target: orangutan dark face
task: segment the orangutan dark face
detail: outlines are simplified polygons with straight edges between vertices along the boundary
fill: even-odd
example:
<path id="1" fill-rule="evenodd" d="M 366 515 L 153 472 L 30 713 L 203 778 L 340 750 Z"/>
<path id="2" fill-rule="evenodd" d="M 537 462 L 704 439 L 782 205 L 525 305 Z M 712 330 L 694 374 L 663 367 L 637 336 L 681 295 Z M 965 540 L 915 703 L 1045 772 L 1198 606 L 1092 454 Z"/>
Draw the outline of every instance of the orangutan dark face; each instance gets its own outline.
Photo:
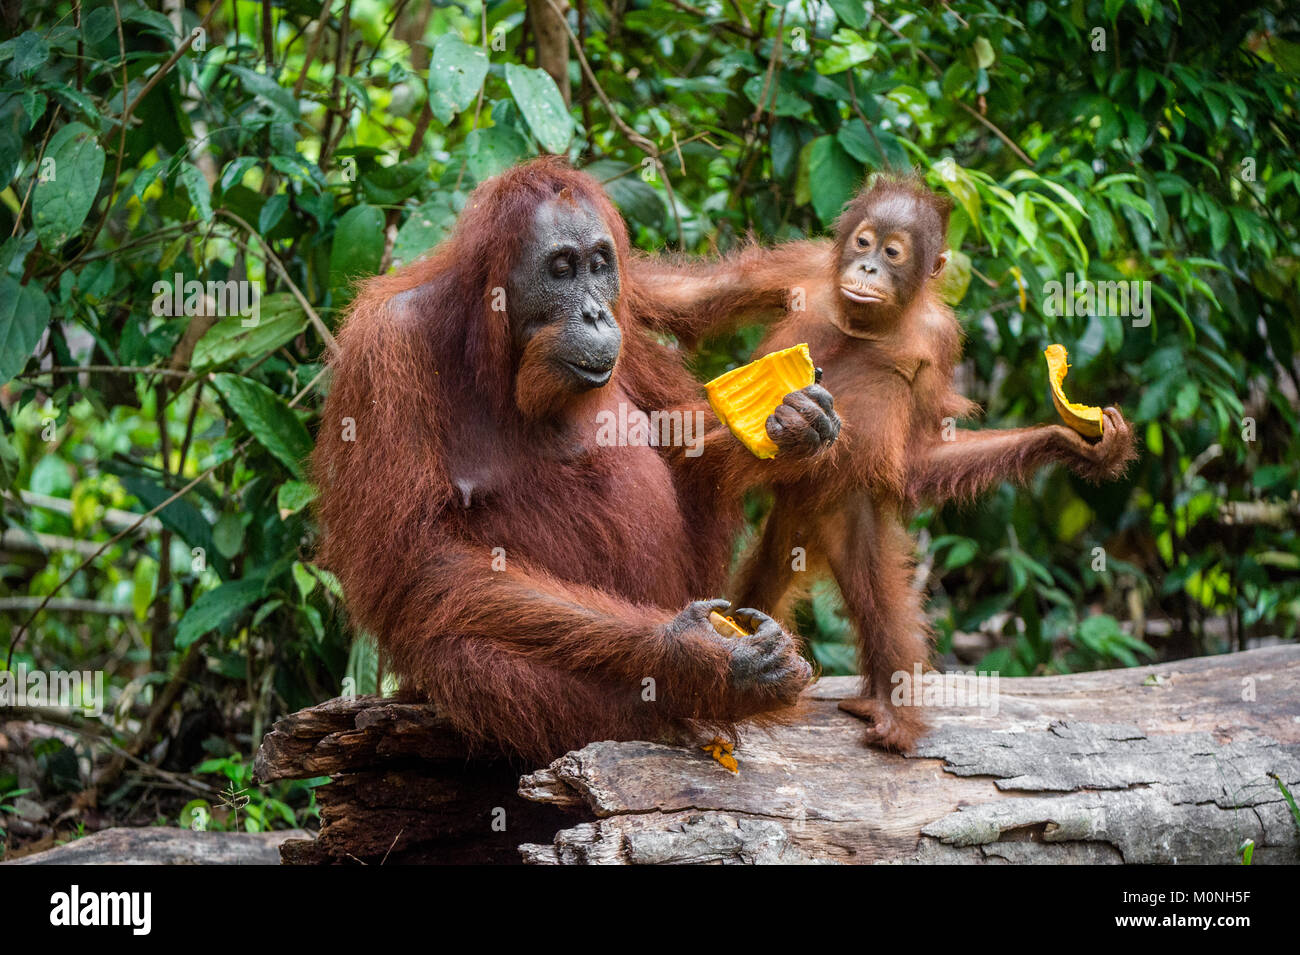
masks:
<path id="1" fill-rule="evenodd" d="M 516 345 L 523 349 L 530 363 L 542 360 L 576 392 L 602 387 L 610 381 L 621 348 L 621 332 L 615 317 L 620 291 L 620 279 L 614 241 L 599 214 L 588 203 L 561 196 L 538 206 L 529 235 L 511 273 L 507 290 L 507 305 Z"/>

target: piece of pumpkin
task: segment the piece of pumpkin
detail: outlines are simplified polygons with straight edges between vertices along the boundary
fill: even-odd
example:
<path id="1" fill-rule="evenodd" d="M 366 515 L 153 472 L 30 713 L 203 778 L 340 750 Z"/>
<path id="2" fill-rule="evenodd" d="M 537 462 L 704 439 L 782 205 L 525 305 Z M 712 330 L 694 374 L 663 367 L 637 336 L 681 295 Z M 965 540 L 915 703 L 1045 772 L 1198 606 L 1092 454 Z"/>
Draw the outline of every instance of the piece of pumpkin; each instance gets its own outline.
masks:
<path id="1" fill-rule="evenodd" d="M 1104 417 L 1101 408 L 1072 402 L 1066 397 L 1063 388 L 1063 383 L 1069 368 L 1067 350 L 1059 344 L 1051 344 L 1044 352 L 1048 367 L 1051 396 L 1059 415 L 1068 426 L 1085 437 L 1101 437 L 1104 429 Z"/>
<path id="2" fill-rule="evenodd" d="M 776 456 L 777 448 L 766 432 L 766 421 L 788 394 L 812 385 L 815 380 L 815 370 L 806 342 L 775 352 L 714 379 L 705 385 L 709 402 L 717 416 L 757 458 L 766 459 Z"/>
<path id="3" fill-rule="evenodd" d="M 733 638 L 747 636 L 749 632 L 743 628 L 731 617 L 724 616 L 712 610 L 709 615 L 709 622 L 720 635 Z"/>
<path id="4" fill-rule="evenodd" d="M 701 749 L 710 754 L 715 761 L 734 774 L 738 774 L 738 762 L 734 755 L 734 743 L 725 740 L 720 737 L 715 737 L 707 744 L 703 745 Z"/>

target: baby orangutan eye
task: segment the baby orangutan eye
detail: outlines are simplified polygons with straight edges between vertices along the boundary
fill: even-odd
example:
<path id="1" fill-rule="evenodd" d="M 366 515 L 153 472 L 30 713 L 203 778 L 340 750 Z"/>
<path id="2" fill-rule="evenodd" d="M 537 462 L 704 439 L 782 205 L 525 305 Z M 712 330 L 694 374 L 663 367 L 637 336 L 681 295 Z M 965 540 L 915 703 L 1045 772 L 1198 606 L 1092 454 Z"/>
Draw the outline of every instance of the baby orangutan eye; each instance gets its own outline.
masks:
<path id="1" fill-rule="evenodd" d="M 901 253 L 899 249 L 893 245 L 886 248 L 886 253 L 889 258 L 894 259 L 898 257 Z"/>
<path id="2" fill-rule="evenodd" d="M 857 242 L 858 246 L 864 249 L 870 246 L 870 239 L 865 235 L 859 235 L 857 238 Z"/>

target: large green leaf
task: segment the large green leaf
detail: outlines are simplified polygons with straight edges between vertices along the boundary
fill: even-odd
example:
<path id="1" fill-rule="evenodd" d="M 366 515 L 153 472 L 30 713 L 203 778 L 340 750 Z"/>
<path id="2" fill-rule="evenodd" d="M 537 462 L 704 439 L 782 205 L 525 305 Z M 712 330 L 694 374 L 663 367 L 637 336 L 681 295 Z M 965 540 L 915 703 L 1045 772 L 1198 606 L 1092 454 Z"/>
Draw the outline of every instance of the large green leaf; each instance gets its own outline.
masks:
<path id="1" fill-rule="evenodd" d="M 367 198 L 374 203 L 384 205 L 395 205 L 412 195 L 428 177 L 428 161 L 415 160 L 384 167 L 380 166 L 362 176 L 362 185 Z"/>
<path id="2" fill-rule="evenodd" d="M 354 278 L 372 275 L 378 271 L 383 255 L 385 243 L 385 213 L 376 206 L 361 204 L 347 211 L 339 220 L 335 231 L 330 259 L 330 285 L 335 288 L 346 287 Z"/>
<path id="3" fill-rule="evenodd" d="M 511 127 L 505 125 L 471 131 L 466 140 L 469 171 L 476 181 L 480 182 L 509 168 L 530 152 L 528 144 Z"/>
<path id="4" fill-rule="evenodd" d="M 259 97 L 272 106 L 280 119 L 287 122 L 296 122 L 300 114 L 298 106 L 291 90 L 281 86 L 272 78 L 239 65 L 229 64 L 225 68 L 240 78 L 243 85 L 248 92 Z"/>
<path id="5" fill-rule="evenodd" d="M 783 71 L 773 80 L 769 81 L 765 74 L 755 74 L 744 84 L 743 91 L 746 97 L 757 106 L 761 99 L 764 110 L 769 111 L 776 116 L 801 116 L 809 111 L 809 103 L 801 97 Z"/>
<path id="6" fill-rule="evenodd" d="M 40 168 L 35 169 L 38 180 L 32 192 L 31 206 L 34 226 L 42 245 L 51 252 L 57 249 L 81 228 L 97 194 L 105 163 L 105 154 L 88 126 L 74 122 L 60 128 L 50 139 Z M 38 181 L 47 168 L 53 174 L 45 181 Z"/>
<path id="7" fill-rule="evenodd" d="M 303 463 L 311 451 L 311 439 L 306 429 L 285 400 L 260 383 L 237 375 L 224 373 L 213 376 L 217 389 L 255 439 L 280 461 L 299 480 L 305 477 Z"/>
<path id="8" fill-rule="evenodd" d="M 185 162 L 178 170 L 177 177 L 188 193 L 192 204 L 202 220 L 209 220 L 212 216 L 211 193 L 210 187 L 203 173 L 195 166 Z"/>
<path id="9" fill-rule="evenodd" d="M 181 621 L 176 634 L 176 647 L 184 649 L 201 637 L 212 630 L 226 625 L 261 596 L 266 582 L 261 575 L 239 580 L 226 582 L 199 597 L 187 611 Z"/>
<path id="10" fill-rule="evenodd" d="M 393 264 L 397 267 L 407 264 L 435 246 L 448 234 L 456 218 L 455 213 L 444 195 L 439 195 L 414 210 L 399 229 L 393 246 Z"/>
<path id="11" fill-rule="evenodd" d="M 225 559 L 215 552 L 210 524 L 198 507 L 182 497 L 169 504 L 156 515 L 162 525 L 175 534 L 189 546 L 202 548 L 206 558 L 223 578 L 229 572 Z M 124 488 L 141 502 L 147 510 L 151 510 L 172 496 L 174 491 L 135 474 L 120 474 L 120 479 Z"/>
<path id="12" fill-rule="evenodd" d="M 856 190 L 862 174 L 861 167 L 831 135 L 814 139 L 808 146 L 808 183 L 812 205 L 820 220 L 825 224 L 833 222 Z"/>
<path id="13" fill-rule="evenodd" d="M 862 29 L 868 21 L 867 3 L 862 0 L 828 0 L 830 6 L 843 22 L 856 29 Z"/>
<path id="14" fill-rule="evenodd" d="M 505 68 L 506 80 L 511 93 L 543 150 L 555 154 L 562 154 L 566 152 L 574 130 L 573 121 L 564 103 L 563 98 L 553 79 L 545 71 L 508 63 Z"/>
<path id="15" fill-rule="evenodd" d="M 286 481 L 277 489 L 277 510 L 281 519 L 284 520 L 308 505 L 317 497 L 318 493 L 314 485 L 306 482 L 296 481 Z"/>
<path id="16" fill-rule="evenodd" d="M 16 279 L 5 275 L 0 281 L 0 384 L 6 383 L 20 372 L 38 344 L 50 317 L 50 305 L 42 291 L 31 286 L 21 286 Z"/>
<path id="17" fill-rule="evenodd" d="M 32 31 L 27 31 L 16 38 L 13 42 L 13 62 L 11 67 L 12 73 L 18 76 L 28 73 L 43 65 L 48 60 L 50 49 L 48 43 L 40 34 Z"/>
<path id="18" fill-rule="evenodd" d="M 244 327 L 245 319 L 237 313 L 220 319 L 200 340 L 193 353 L 192 368 L 196 371 L 206 371 L 236 359 L 260 357 L 277 349 L 300 333 L 307 325 L 307 315 L 290 293 L 275 293 L 260 299 L 260 315 L 257 325 Z"/>
<path id="19" fill-rule="evenodd" d="M 49 302 L 38 288 L 18 284 L 18 280 L 5 275 L 0 281 L 0 385 L 17 375 L 27 363 L 49 321 Z"/>
<path id="20" fill-rule="evenodd" d="M 455 114 L 468 108 L 474 101 L 483 85 L 489 67 L 487 55 L 482 49 L 470 46 L 454 33 L 444 33 L 435 43 L 431 53 L 428 75 L 428 105 L 434 116 L 444 125 L 450 123 Z"/>

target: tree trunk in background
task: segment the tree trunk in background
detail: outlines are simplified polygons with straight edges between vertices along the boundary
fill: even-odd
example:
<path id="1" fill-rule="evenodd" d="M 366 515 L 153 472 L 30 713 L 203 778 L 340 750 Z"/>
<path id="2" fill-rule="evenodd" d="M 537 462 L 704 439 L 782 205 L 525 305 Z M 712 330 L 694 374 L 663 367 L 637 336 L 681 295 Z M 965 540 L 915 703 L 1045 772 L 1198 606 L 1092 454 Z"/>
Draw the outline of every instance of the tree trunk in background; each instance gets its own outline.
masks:
<path id="1" fill-rule="evenodd" d="M 569 52 L 569 38 L 563 15 L 568 9 L 568 0 L 526 0 L 535 38 L 537 65 L 554 79 L 566 104 L 570 104 L 571 96 L 568 70 Z"/>

